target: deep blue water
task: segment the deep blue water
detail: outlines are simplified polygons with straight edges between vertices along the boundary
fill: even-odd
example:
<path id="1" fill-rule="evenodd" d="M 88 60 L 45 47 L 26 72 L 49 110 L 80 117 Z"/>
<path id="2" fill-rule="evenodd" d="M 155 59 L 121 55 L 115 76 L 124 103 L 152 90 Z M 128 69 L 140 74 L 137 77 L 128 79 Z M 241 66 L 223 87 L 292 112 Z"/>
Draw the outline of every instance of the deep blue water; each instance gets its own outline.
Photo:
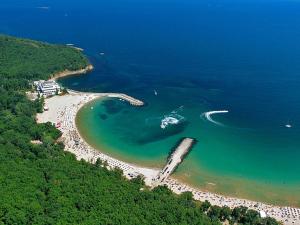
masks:
<path id="1" fill-rule="evenodd" d="M 63 44 L 72 43 L 84 49 L 95 67 L 95 71 L 88 75 L 68 78 L 61 81 L 65 86 L 78 90 L 123 92 L 145 100 L 148 104 L 151 113 L 158 115 L 168 112 L 184 104 L 188 109 L 189 125 L 198 119 L 202 109 L 213 110 L 227 109 L 231 111 L 222 119 L 227 125 L 242 130 L 226 131 L 226 138 L 222 139 L 222 132 L 214 128 L 206 128 L 214 135 L 218 134 L 220 145 L 232 150 L 236 147 L 242 166 L 228 165 L 227 161 L 220 168 L 214 168 L 214 164 L 222 164 L 222 158 L 215 161 L 211 158 L 203 156 L 199 162 L 204 165 L 208 171 L 223 172 L 233 176 L 237 174 L 250 179 L 259 176 L 261 180 L 267 181 L 286 182 L 286 173 L 292 182 L 300 183 L 300 168 L 298 162 L 300 155 L 300 9 L 300 1 L 251 1 L 141 0 L 101 0 L 71 1 L 67 0 L 57 1 L 14 1 L 2 0 L 0 4 L 0 33 Z M 252 164 L 247 166 L 246 158 L 253 153 L 258 159 L 255 171 Z M 188 135 L 199 135 L 192 133 L 198 128 L 187 126 Z M 152 95 L 154 90 L 158 91 L 159 99 Z M 285 124 L 291 124 L 293 128 L 287 129 Z M 283 160 L 282 168 L 277 162 Z M 247 144 L 244 149 L 239 147 Z"/>

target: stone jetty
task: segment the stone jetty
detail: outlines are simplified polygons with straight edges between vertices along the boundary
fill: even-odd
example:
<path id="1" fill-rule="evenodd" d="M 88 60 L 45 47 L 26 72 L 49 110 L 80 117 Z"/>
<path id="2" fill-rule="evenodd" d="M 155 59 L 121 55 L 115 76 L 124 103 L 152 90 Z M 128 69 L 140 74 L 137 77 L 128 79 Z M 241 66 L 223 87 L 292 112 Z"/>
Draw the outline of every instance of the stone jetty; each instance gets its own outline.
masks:
<path id="1" fill-rule="evenodd" d="M 169 157 L 166 165 L 165 166 L 158 175 L 154 181 L 154 183 L 158 185 L 164 181 L 170 176 L 183 160 L 185 155 L 187 155 L 191 149 L 194 143 L 195 143 L 195 139 L 189 138 L 184 138 L 180 143 L 176 149 L 174 151 Z"/>

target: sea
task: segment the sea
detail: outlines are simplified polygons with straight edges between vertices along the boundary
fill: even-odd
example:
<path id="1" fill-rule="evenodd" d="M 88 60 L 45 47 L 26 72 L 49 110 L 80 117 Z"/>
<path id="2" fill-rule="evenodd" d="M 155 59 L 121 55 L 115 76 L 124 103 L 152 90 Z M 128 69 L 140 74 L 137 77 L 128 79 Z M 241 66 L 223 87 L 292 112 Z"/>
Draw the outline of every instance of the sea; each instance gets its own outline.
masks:
<path id="1" fill-rule="evenodd" d="M 51 43 L 70 44 L 83 48 L 95 68 L 93 72 L 84 75 L 67 77 L 59 80 L 62 85 L 68 88 L 80 91 L 99 92 L 118 92 L 127 94 L 146 102 L 144 107 L 135 107 L 119 99 L 105 99 L 93 101 L 81 109 L 76 118 L 76 122 L 82 136 L 94 147 L 110 155 L 134 164 L 158 168 L 163 166 L 172 148 L 184 137 L 192 137 L 198 142 L 172 176 L 197 188 L 225 195 L 281 205 L 300 206 L 300 2 L 289 0 L 200 0 L 51 0 L 0 0 L 0 33 L 44 41 Z"/>

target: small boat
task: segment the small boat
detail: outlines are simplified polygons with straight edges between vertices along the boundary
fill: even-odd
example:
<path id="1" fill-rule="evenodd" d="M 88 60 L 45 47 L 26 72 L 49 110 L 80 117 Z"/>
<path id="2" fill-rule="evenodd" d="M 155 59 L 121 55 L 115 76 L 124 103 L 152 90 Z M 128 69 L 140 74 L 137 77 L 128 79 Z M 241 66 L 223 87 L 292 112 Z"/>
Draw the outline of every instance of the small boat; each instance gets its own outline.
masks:
<path id="1" fill-rule="evenodd" d="M 291 128 L 293 126 L 290 124 L 286 124 L 285 127 L 287 128 Z"/>
<path id="2" fill-rule="evenodd" d="M 103 52 L 101 52 L 100 55 L 105 55 L 105 53 Z"/>
<path id="3" fill-rule="evenodd" d="M 179 120 L 173 117 L 165 117 L 161 122 L 160 128 L 161 127 L 163 129 L 164 129 L 170 124 L 178 124 L 179 122 Z"/>
<path id="4" fill-rule="evenodd" d="M 157 97 L 158 94 L 156 90 L 154 90 L 154 93 Z"/>

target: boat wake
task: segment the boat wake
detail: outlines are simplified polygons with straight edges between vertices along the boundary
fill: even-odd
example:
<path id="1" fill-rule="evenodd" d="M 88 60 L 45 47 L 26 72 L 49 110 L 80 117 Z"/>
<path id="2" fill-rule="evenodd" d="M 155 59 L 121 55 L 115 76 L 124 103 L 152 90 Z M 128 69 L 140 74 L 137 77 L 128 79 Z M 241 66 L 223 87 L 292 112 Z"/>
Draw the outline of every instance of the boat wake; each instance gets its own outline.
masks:
<path id="1" fill-rule="evenodd" d="M 221 110 L 219 111 L 212 111 L 206 112 L 202 114 L 201 113 L 201 117 L 206 119 L 207 120 L 215 124 L 220 126 L 224 126 L 225 125 L 212 119 L 211 116 L 215 114 L 221 114 L 230 112 L 227 110 Z"/>
<path id="2" fill-rule="evenodd" d="M 161 121 L 160 127 L 163 129 L 167 128 L 170 125 L 175 125 L 180 123 L 180 121 L 184 119 L 184 118 L 178 115 L 177 114 L 175 118 L 175 115 L 171 115 L 169 116 L 165 116 Z"/>
<path id="3" fill-rule="evenodd" d="M 170 113 L 163 116 L 157 117 L 147 118 L 145 121 L 146 125 L 149 126 L 157 126 L 159 123 L 159 125 L 161 129 L 165 129 L 170 126 L 175 125 L 179 125 L 187 121 L 185 120 L 187 119 L 178 113 L 183 111 L 183 106 L 181 106 L 176 109 L 172 111 Z"/>
<path id="4" fill-rule="evenodd" d="M 176 114 L 183 111 L 184 107 L 183 105 L 179 107 L 171 112 L 171 114 Z"/>
<path id="5" fill-rule="evenodd" d="M 183 111 L 183 106 L 180 106 L 180 107 L 174 110 L 168 115 L 166 115 L 162 118 L 160 126 L 162 130 L 163 129 L 167 128 L 170 125 L 176 125 L 180 123 L 185 121 L 185 118 L 177 113 Z"/>
<path id="6" fill-rule="evenodd" d="M 35 8 L 38 8 L 36 9 L 48 10 L 51 8 L 48 6 L 40 6 Z"/>

